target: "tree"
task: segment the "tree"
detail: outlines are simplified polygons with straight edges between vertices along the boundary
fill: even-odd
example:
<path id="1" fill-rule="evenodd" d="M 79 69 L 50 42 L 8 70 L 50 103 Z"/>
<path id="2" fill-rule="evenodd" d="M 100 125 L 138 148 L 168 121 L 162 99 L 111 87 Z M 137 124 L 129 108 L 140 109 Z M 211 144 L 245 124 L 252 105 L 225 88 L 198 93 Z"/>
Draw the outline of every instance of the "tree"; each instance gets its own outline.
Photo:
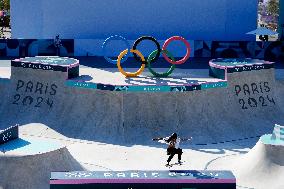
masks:
<path id="1" fill-rule="evenodd" d="M 268 3 L 267 10 L 270 15 L 274 16 L 278 16 L 279 14 L 279 0 L 270 0 Z"/>
<path id="2" fill-rule="evenodd" d="M 3 18 L 1 20 L 1 25 L 7 27 L 11 26 L 10 25 L 10 0 L 0 0 L 0 10 L 4 10 L 4 11 L 9 14 L 7 15 Z"/>
<path id="3" fill-rule="evenodd" d="M 10 0 L 0 0 L 0 7 L 3 11 L 3 9 L 6 10 L 10 10 Z"/>

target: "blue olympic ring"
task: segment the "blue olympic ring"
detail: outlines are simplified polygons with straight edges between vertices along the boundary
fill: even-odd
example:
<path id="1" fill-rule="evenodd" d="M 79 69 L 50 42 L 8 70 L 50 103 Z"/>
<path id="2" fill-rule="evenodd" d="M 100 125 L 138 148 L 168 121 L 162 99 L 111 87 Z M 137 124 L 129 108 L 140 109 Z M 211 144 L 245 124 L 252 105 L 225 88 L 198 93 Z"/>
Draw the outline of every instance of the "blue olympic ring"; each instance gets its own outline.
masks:
<path id="1" fill-rule="evenodd" d="M 115 64 L 117 64 L 117 60 L 114 60 L 106 56 L 106 49 L 105 51 L 106 47 L 105 49 L 106 46 L 111 40 L 116 39 L 122 40 L 126 45 L 129 50 L 131 49 L 130 45 L 127 40 L 123 37 L 118 35 L 113 35 L 115 36 L 111 36 L 109 37 L 104 41 L 102 46 L 104 58 L 110 63 Z M 130 53 L 127 53 L 125 57 L 123 57 L 123 60 L 122 58 L 121 63 L 125 62 L 128 58 Z"/>

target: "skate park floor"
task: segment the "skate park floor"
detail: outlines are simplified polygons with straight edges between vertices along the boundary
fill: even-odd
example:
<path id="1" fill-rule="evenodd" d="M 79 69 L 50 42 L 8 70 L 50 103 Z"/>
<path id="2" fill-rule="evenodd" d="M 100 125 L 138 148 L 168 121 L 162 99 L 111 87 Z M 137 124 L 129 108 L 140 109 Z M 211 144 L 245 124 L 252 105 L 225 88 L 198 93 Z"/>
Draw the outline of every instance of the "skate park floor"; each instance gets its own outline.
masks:
<path id="1" fill-rule="evenodd" d="M 94 141 L 70 138 L 59 133 L 45 125 L 38 123 L 32 123 L 20 126 L 20 138 L 27 141 L 41 139 L 54 141 L 55 143 L 59 143 L 67 147 L 67 148 L 72 155 L 86 170 L 97 171 L 101 170 L 104 171 L 143 170 L 168 170 L 169 168 L 165 167 L 165 164 L 168 157 L 166 154 L 166 145 L 151 141 L 151 138 L 147 138 L 149 145 L 115 145 L 115 140 L 113 144 Z M 260 136 L 249 136 L 251 137 L 242 138 L 232 141 L 221 141 L 214 144 L 210 143 L 206 144 L 196 143 L 193 137 L 192 141 L 181 143 L 181 147 L 183 150 L 182 160 L 185 161 L 182 165 L 175 165 L 170 169 L 183 170 L 187 169 L 194 170 L 225 169 L 227 168 L 221 160 L 225 158 L 242 156 L 249 152 L 254 147 L 258 141 Z M 87 66 L 81 65 L 80 68 L 82 74 L 91 75 L 91 73 L 101 69 L 105 73 L 109 72 L 110 73 L 119 74 L 115 68 L 105 69 L 107 68 L 92 68 Z M 0 74 L 2 78 L 10 78 L 10 60 L 0 60 Z M 203 76 L 208 75 L 208 69 L 192 69 L 185 72 L 195 74 L 195 78 L 203 78 Z M 284 82 L 284 69 L 275 69 L 275 79 Z M 9 153 L 13 154 L 13 149 L 0 150 L 2 154 Z M 237 188 L 251 188 L 249 187 L 237 182 Z M 177 75 L 175 76 L 182 76 L 183 69 L 176 69 Z M 177 156 L 172 159 L 172 163 L 177 162 Z M 264 188 L 270 188 L 263 183 Z M 209 79 L 215 80 L 217 79 L 206 77 Z M 148 72 L 145 72 L 145 76 L 147 77 Z M 93 81 L 94 77 L 88 81 Z M 166 137 L 164 136 L 156 136 L 159 137 Z"/>
<path id="2" fill-rule="evenodd" d="M 223 142 L 216 144 L 195 144 L 194 140 L 181 143 L 180 147 L 183 149 L 182 161 L 185 162 L 181 165 L 174 165 L 170 168 L 165 166 L 168 157 L 166 154 L 166 145 L 153 141 L 151 145 L 143 146 L 145 145 L 138 145 L 126 146 L 76 139 L 68 138 L 43 125 L 34 123 L 36 124 L 23 125 L 20 130 L 21 136 L 25 138 L 46 139 L 53 140 L 67 146 L 67 148 L 72 155 L 86 170 L 93 171 L 113 171 L 136 170 L 167 170 L 171 169 L 176 170 L 209 170 L 210 165 L 221 158 L 229 156 L 236 156 L 245 154 L 258 142 L 259 137 L 255 136 L 250 138 L 240 138 L 239 141 Z M 177 155 L 172 159 L 171 163 L 177 163 Z M 240 186 L 239 184 L 238 188 L 245 188 L 245 186 Z"/>

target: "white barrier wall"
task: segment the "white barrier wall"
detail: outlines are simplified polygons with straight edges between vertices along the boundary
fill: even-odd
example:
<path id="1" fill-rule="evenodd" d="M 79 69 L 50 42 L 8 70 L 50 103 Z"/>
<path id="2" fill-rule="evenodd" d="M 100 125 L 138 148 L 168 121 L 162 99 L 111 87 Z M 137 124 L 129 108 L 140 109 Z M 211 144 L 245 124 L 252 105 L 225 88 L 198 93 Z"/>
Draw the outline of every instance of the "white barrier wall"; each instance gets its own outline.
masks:
<path id="1" fill-rule="evenodd" d="M 244 34 L 256 28 L 257 16 L 257 0 L 162 0 L 92 0 L 11 0 L 11 14 L 12 38 L 52 38 L 58 34 L 63 38 L 88 39 L 103 39 L 112 34 L 119 34 L 124 36 L 129 39 L 133 40 L 142 35 L 152 35 L 162 40 L 173 35 L 181 35 L 188 39 L 193 40 L 253 40 L 254 36 Z"/>

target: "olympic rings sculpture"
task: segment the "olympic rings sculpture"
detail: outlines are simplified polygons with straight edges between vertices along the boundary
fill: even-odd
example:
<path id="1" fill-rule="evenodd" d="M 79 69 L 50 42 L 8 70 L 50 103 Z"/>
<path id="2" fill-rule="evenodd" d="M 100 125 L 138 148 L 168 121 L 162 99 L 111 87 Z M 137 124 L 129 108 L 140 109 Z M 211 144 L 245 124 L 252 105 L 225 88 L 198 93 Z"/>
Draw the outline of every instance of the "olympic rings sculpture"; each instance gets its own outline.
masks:
<path id="1" fill-rule="evenodd" d="M 106 56 L 106 50 L 105 50 L 107 45 L 111 40 L 118 39 L 123 41 L 126 45 L 129 50 L 130 48 L 130 46 L 127 40 L 123 37 L 118 35 L 113 35 L 115 36 L 111 36 L 109 37 L 104 41 L 102 46 L 104 57 L 108 62 L 113 64 L 117 64 L 117 60 L 110 59 L 110 58 Z M 129 55 L 127 52 L 125 59 L 122 60 L 122 62 L 125 62 L 129 56 Z"/>
<path id="2" fill-rule="evenodd" d="M 132 49 L 130 48 L 129 44 L 125 38 L 121 36 L 116 35 L 110 37 L 105 40 L 102 46 L 104 55 L 104 58 L 109 62 L 113 64 L 117 64 L 118 69 L 121 73 L 127 77 L 135 77 L 142 73 L 145 68 L 146 63 L 150 72 L 156 77 L 166 77 L 170 75 L 173 71 L 174 70 L 176 65 L 185 63 L 188 59 L 190 56 L 190 45 L 187 40 L 180 36 L 173 36 L 167 39 L 163 45 L 161 50 L 160 45 L 156 39 L 151 36 L 143 36 L 137 39 L 134 43 Z M 106 44 L 108 44 L 111 39 L 118 39 L 124 41 L 125 43 L 128 48 L 122 51 L 119 55 L 117 59 L 117 60 L 110 59 L 110 58 L 106 56 L 105 50 Z M 171 53 L 166 49 L 171 42 L 177 40 L 181 41 L 185 44 L 186 48 L 186 55 L 181 59 L 177 61 L 176 61 Z M 125 72 L 121 66 L 122 63 L 126 61 L 129 56 L 129 50 L 127 49 L 130 49 L 130 53 L 133 53 L 135 59 L 140 62 L 142 63 L 141 66 L 138 71 L 134 72 Z M 150 54 L 146 62 L 144 57 L 140 51 L 136 49 L 138 44 L 144 40 L 149 40 L 155 43 L 157 50 L 155 50 L 151 53 Z M 171 64 L 172 64 L 168 71 L 167 71 L 163 73 L 158 73 L 154 71 L 151 67 L 151 64 L 157 60 L 162 52 L 164 59 Z"/>

